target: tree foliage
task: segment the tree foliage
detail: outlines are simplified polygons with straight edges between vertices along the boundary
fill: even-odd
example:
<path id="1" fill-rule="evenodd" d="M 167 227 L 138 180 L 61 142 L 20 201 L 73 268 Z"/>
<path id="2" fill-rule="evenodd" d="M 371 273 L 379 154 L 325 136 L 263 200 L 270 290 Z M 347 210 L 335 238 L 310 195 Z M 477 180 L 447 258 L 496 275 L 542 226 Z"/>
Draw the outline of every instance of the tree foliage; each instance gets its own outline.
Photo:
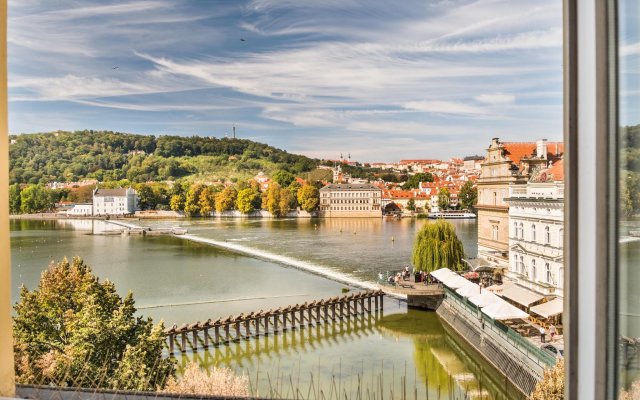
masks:
<path id="1" fill-rule="evenodd" d="M 70 264 L 66 259 L 43 272 L 37 288 L 31 291 L 22 286 L 19 301 L 15 306 L 14 328 L 16 369 L 16 378 L 19 383 L 33 383 L 46 385 L 108 388 L 134 390 L 154 390 L 164 385 L 166 381 L 175 372 L 172 360 L 162 358 L 164 335 L 162 323 L 154 326 L 151 320 L 135 316 L 136 311 L 132 293 L 122 299 L 117 293 L 114 284 L 108 281 L 101 282 L 92 273 L 90 268 L 80 258 L 74 258 Z"/>
<path id="2" fill-rule="evenodd" d="M 543 379 L 538 383 L 529 398 L 529 400 L 564 400 L 564 388 L 565 370 L 564 359 L 560 357 L 554 367 L 544 371 Z"/>
<path id="3" fill-rule="evenodd" d="M 432 173 L 426 172 L 428 173 L 418 173 L 409 176 L 406 182 L 401 188 L 405 190 L 418 188 L 420 182 L 433 182 L 434 179 Z"/>
<path id="4" fill-rule="evenodd" d="M 280 170 L 275 172 L 272 176 L 272 180 L 276 182 L 282 187 L 286 187 L 290 185 L 294 180 L 295 176 L 289 172 L 284 170 Z"/>
<path id="5" fill-rule="evenodd" d="M 457 236 L 453 224 L 442 219 L 433 222 L 427 223 L 418 233 L 414 242 L 412 256 L 412 264 L 419 270 L 429 272 L 445 267 L 454 270 L 464 270 L 462 259 L 464 256 L 464 250 L 463 245 Z"/>
<path id="6" fill-rule="evenodd" d="M 236 201 L 238 194 L 237 190 L 231 186 L 226 188 L 217 194 L 215 198 L 215 205 L 216 211 L 221 212 L 235 209 Z"/>
<path id="7" fill-rule="evenodd" d="M 450 207 L 450 193 L 448 189 L 446 188 L 441 188 L 438 193 L 438 207 L 440 211 L 448 210 Z"/>
<path id="8" fill-rule="evenodd" d="M 319 192 L 318 188 L 310 184 L 306 184 L 298 191 L 297 196 L 298 203 L 302 210 L 309 212 L 316 210 L 319 204 Z"/>
<path id="9" fill-rule="evenodd" d="M 461 188 L 459 194 L 459 201 L 462 209 L 471 210 L 476 203 L 477 199 L 477 188 L 473 186 L 473 181 L 467 181 Z"/>
<path id="10" fill-rule="evenodd" d="M 411 199 L 409 199 L 407 203 L 407 207 L 406 207 L 409 211 L 413 211 L 412 212 L 416 210 L 416 206 L 415 201 L 412 197 Z"/>
<path id="11" fill-rule="evenodd" d="M 21 189 L 19 184 L 14 184 L 9 187 L 9 206 L 11 214 L 17 214 L 21 212 Z"/>
<path id="12" fill-rule="evenodd" d="M 241 213 L 248 214 L 255 210 L 260 208 L 261 197 L 259 192 L 257 190 L 250 188 L 246 188 L 239 191 L 237 197 L 236 203 L 236 207 Z"/>

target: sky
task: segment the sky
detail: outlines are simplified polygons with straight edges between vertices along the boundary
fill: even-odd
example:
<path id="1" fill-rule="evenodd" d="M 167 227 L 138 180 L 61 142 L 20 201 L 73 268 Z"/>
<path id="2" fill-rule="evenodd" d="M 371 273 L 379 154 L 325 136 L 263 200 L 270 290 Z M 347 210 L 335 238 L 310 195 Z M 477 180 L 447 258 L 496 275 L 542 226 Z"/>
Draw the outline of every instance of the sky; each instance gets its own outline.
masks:
<path id="1" fill-rule="evenodd" d="M 423 158 L 446 158 L 483 154 L 494 136 L 506 141 L 562 140 L 562 0 L 245 0 L 211 1 L 169 0 L 122 1 L 9 0 L 8 54 L 9 70 L 9 128 L 11 133 L 93 129 L 146 134 L 196 135 L 225 137 L 235 124 L 238 137 L 254 140 L 308 156 L 331 159 L 350 153 L 354 160 L 368 162 Z"/>

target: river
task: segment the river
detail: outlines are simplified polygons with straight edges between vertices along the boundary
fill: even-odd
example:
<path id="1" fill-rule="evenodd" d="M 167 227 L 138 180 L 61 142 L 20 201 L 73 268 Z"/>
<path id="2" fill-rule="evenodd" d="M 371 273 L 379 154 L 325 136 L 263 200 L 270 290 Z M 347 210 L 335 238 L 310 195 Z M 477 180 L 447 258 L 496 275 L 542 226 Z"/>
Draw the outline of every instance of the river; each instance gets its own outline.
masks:
<path id="1" fill-rule="evenodd" d="M 140 314 L 164 321 L 166 325 L 187 323 L 340 295 L 343 289 L 374 282 L 379 271 L 398 270 L 409 263 L 414 234 L 427 220 L 336 219 L 312 220 L 220 219 L 180 221 L 140 221 L 143 225 L 160 226 L 184 225 L 202 243 L 171 236 L 150 237 L 90 234 L 96 229 L 104 229 L 103 221 L 11 221 L 13 302 L 17 301 L 20 284 L 34 289 L 43 269 L 53 260 L 81 255 L 100 278 L 113 281 L 121 294 L 133 291 Z M 354 395 L 359 390 L 378 393 L 383 386 L 385 396 L 399 397 L 404 390 L 409 397 L 434 399 L 495 398 L 516 398 L 513 389 L 504 386 L 504 379 L 446 331 L 434 313 L 407 309 L 404 303 L 387 298 L 384 315 L 378 320 L 365 323 L 306 329 L 231 345 L 179 358 L 180 367 L 193 360 L 203 365 L 223 365 L 250 377 L 263 396 L 276 391 L 279 396 L 292 397 L 292 386 L 306 394 L 335 391 Z M 453 221 L 468 256 L 475 256 L 477 228 L 475 221 Z"/>

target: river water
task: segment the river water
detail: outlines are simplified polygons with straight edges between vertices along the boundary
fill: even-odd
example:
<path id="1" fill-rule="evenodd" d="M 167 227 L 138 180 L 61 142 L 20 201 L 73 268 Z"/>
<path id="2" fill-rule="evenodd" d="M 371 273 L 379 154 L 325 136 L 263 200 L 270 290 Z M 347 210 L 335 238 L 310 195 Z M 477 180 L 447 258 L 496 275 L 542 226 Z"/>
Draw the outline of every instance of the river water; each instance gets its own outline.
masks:
<path id="1" fill-rule="evenodd" d="M 141 221 L 144 225 L 157 227 L 183 225 L 198 242 L 171 236 L 150 237 L 91 234 L 96 231 L 114 228 L 101 221 L 11 221 L 13 302 L 17 301 L 20 284 L 34 289 L 43 269 L 53 260 L 81 255 L 100 278 L 112 280 L 122 294 L 132 290 L 140 313 L 164 321 L 166 325 L 187 323 L 341 295 L 343 288 L 373 284 L 379 271 L 398 270 L 409 263 L 414 234 L 427 220 L 336 219 L 314 220 L 219 219 L 182 221 Z M 405 397 L 427 399 L 518 398 L 513 389 L 505 386 L 504 379 L 476 356 L 457 338 L 448 333 L 434 313 L 407 309 L 404 303 L 387 298 L 384 314 L 379 319 L 370 318 L 341 325 L 305 329 L 239 343 L 185 356 L 178 360 L 181 367 L 191 360 L 204 365 L 223 365 L 249 376 L 254 393 L 294 398 L 293 387 L 305 397 L 341 393 L 356 397 L 359 389 L 363 396 Z M 469 257 L 475 255 L 477 228 L 475 221 L 453 221 Z"/>

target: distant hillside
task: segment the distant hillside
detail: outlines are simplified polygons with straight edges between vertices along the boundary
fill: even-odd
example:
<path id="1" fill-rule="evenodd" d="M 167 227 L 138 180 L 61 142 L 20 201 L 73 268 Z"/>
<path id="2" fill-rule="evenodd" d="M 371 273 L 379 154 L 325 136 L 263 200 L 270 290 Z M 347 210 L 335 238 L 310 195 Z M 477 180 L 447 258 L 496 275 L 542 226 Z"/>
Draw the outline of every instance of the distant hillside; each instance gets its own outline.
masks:
<path id="1" fill-rule="evenodd" d="M 265 144 L 243 139 L 216 138 L 212 137 L 149 136 L 114 132 L 85 130 L 72 132 L 57 132 L 15 135 L 10 135 L 10 183 L 46 183 L 52 181 L 77 181 L 87 177 L 104 181 L 126 179 L 135 182 L 154 180 L 168 180 L 186 177 L 195 180 L 212 180 L 219 179 L 246 180 L 262 170 L 268 174 L 278 170 L 284 170 L 297 174 L 313 170 L 320 162 L 305 156 L 292 154 Z"/>

